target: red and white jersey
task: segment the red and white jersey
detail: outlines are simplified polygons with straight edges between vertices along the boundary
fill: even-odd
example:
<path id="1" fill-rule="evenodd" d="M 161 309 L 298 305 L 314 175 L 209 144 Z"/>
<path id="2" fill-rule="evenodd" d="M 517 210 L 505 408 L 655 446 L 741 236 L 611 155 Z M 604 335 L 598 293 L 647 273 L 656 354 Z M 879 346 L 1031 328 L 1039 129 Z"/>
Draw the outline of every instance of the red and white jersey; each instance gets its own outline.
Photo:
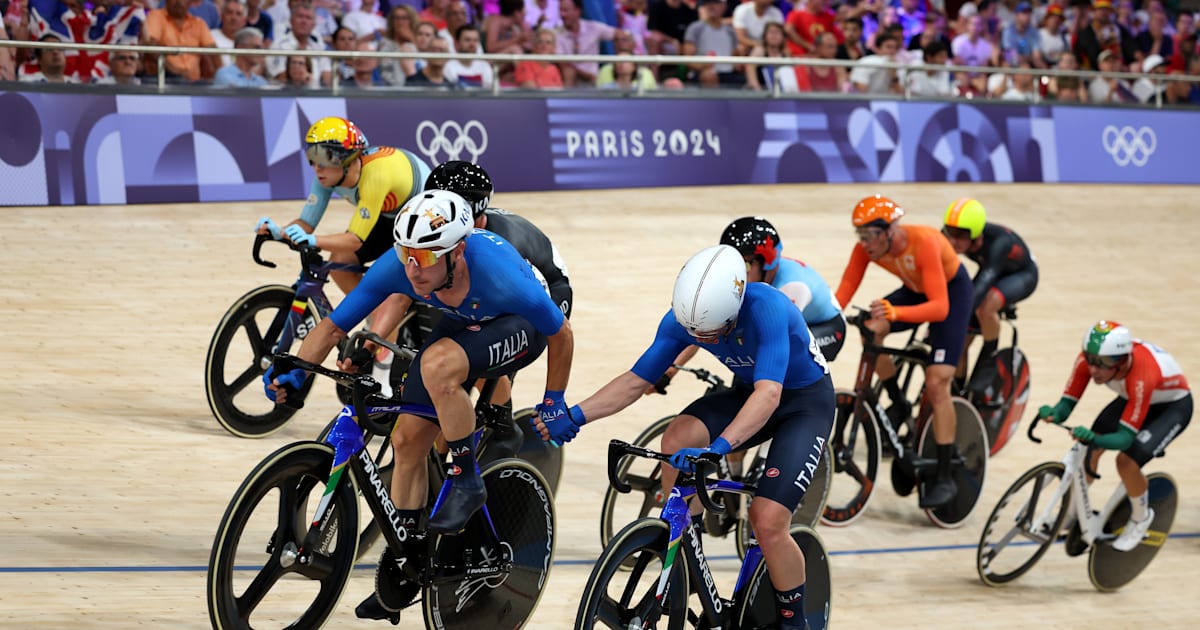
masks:
<path id="1" fill-rule="evenodd" d="M 1188 396 L 1190 392 L 1186 378 L 1176 360 L 1168 353 L 1155 345 L 1139 340 L 1133 340 L 1132 365 L 1124 378 L 1111 380 L 1106 385 L 1121 397 L 1129 401 L 1122 414 L 1121 423 L 1135 431 L 1140 431 L 1150 405 L 1176 401 Z M 1078 401 L 1091 379 L 1084 354 L 1080 352 L 1063 395 Z"/>

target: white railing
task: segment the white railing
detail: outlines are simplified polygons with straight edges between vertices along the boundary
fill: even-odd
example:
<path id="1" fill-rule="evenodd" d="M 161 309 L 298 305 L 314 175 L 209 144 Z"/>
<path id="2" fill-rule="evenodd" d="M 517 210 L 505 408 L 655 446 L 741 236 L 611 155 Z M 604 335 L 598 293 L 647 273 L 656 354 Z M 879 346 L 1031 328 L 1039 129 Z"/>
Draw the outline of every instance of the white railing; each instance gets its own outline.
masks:
<path id="1" fill-rule="evenodd" d="M 403 60 L 407 59 L 484 60 L 495 70 L 499 64 L 514 64 L 525 61 L 612 63 L 617 60 L 634 63 L 638 69 L 635 77 L 643 66 L 714 64 L 829 67 L 840 67 L 852 72 L 858 61 L 832 59 L 743 57 L 738 56 L 628 55 L 570 55 L 371 52 L 320 50 L 241 49 L 71 43 L 0 40 L 0 48 L 39 48 L 92 51 L 129 51 L 157 55 L 157 89 L 161 93 L 167 90 L 165 56 L 181 54 L 276 57 L 283 56 L 320 57 L 343 61 L 365 58 Z M 872 70 L 879 69 L 980 74 L 1033 75 L 1036 80 L 1045 77 L 1078 77 L 1084 82 L 1099 78 L 1125 80 L 1150 79 L 1155 85 L 1155 95 L 1151 105 L 1162 108 L 1162 88 L 1169 81 L 1200 83 L 1200 75 L 1153 75 L 1130 72 L 1102 73 L 1097 71 L 913 64 L 897 63 L 879 63 L 871 66 Z M 777 80 L 771 92 L 761 92 L 738 90 L 736 94 L 769 98 L 794 98 L 818 96 L 824 98 L 874 98 L 894 96 L 910 100 L 915 98 L 907 81 L 902 95 L 853 92 L 805 92 L 798 94 L 784 95 Z M 342 89 L 339 72 L 332 72 L 330 90 L 333 95 L 339 95 Z M 627 92 L 640 96 L 645 95 L 644 85 L 635 79 L 633 88 Z M 492 95 L 501 95 L 502 89 L 499 80 L 494 80 L 491 90 Z M 1040 102 L 1040 93 L 1035 84 L 1033 102 Z M 713 89 L 713 93 L 728 96 L 734 92 Z M 960 96 L 941 97 L 948 100 L 966 100 Z"/>

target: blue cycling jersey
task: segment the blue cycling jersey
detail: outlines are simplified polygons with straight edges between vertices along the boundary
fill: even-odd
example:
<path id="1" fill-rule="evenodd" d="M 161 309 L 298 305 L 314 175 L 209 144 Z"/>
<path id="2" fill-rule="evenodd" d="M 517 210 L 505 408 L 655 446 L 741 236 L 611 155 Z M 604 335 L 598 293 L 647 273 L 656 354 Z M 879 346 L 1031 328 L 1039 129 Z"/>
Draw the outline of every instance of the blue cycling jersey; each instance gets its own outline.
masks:
<path id="1" fill-rule="evenodd" d="M 763 283 L 748 283 L 737 321 L 732 331 L 713 344 L 700 344 L 679 325 L 670 311 L 661 320 L 653 343 L 632 368 L 633 373 L 652 384 L 669 368 L 676 357 L 687 345 L 697 345 L 711 353 L 739 379 L 747 383 L 765 380 L 781 383 L 785 389 L 803 388 L 822 379 L 829 372 L 824 358 L 812 337 L 801 313 L 786 295 Z"/>
<path id="2" fill-rule="evenodd" d="M 829 286 L 816 271 L 802 262 L 788 258 L 782 258 L 772 281 L 771 285 L 782 291 L 801 308 L 805 321 L 813 324 L 826 322 L 841 315 L 841 309 L 835 299 Z M 799 287 L 793 283 L 799 283 Z"/>
<path id="3" fill-rule="evenodd" d="M 422 296 L 415 292 L 396 253 L 382 255 L 364 275 L 361 282 L 338 306 L 329 317 L 340 330 L 348 331 L 359 323 L 391 294 L 400 293 L 429 304 L 451 317 L 470 322 L 484 322 L 505 315 L 517 315 L 523 317 L 541 333 L 549 337 L 558 332 L 563 324 L 564 316 L 535 275 L 529 263 L 503 238 L 485 230 L 476 229 L 466 240 L 465 259 L 469 275 L 469 289 L 462 303 L 457 308 L 445 304 L 434 295 Z"/>

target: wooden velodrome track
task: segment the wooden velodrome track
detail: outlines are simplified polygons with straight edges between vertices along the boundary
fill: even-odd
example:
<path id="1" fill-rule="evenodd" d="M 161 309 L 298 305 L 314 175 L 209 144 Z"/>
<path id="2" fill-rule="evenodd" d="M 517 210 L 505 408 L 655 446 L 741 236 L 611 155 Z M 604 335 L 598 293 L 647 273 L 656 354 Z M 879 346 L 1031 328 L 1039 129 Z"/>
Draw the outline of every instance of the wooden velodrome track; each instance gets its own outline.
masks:
<path id="1" fill-rule="evenodd" d="M 210 335 L 229 303 L 253 286 L 294 280 L 295 257 L 275 248 L 276 271 L 254 266 L 249 257 L 252 225 L 263 214 L 285 221 L 298 213 L 298 202 L 196 205 L 0 209 L 0 245 L 11 264 L 2 292 L 4 330 L 0 465 L 5 485 L 0 517 L 0 626 L 49 628 L 206 628 L 204 573 L 218 521 L 233 492 L 255 463 L 283 443 L 313 438 L 338 407 L 328 381 L 318 386 L 306 408 L 281 432 L 260 441 L 231 437 L 214 422 L 205 403 L 203 368 Z M 907 222 L 937 224 L 948 201 L 968 193 L 984 201 L 993 220 L 1014 227 L 1026 238 L 1041 267 L 1041 286 L 1020 309 L 1021 340 L 1034 371 L 1031 408 L 1056 401 L 1085 328 L 1100 317 L 1115 319 L 1175 354 L 1194 383 L 1200 384 L 1200 342 L 1195 314 L 1200 294 L 1193 270 L 1199 267 L 1200 192 L 1196 188 L 1041 185 L 820 185 L 498 194 L 496 204 L 529 217 L 552 236 L 569 262 L 575 293 L 576 354 L 567 400 L 575 403 L 630 365 L 648 342 L 669 301 L 674 275 L 688 255 L 714 241 L 728 220 L 746 214 L 767 215 L 781 230 L 787 255 L 804 259 L 836 286 L 854 240 L 848 216 L 856 200 L 875 191 L 891 195 L 908 210 Z M 1034 462 L 1060 458 L 1070 443 L 1064 436 L 1046 430 L 1042 446 L 1018 437 L 992 461 L 980 507 L 961 530 L 937 530 L 908 499 L 882 486 L 866 515 L 847 529 L 819 529 L 832 555 L 836 628 L 917 627 L 1195 627 L 1200 536 L 1200 429 L 1193 428 L 1146 470 L 1169 470 L 1182 490 L 1173 536 L 1144 575 L 1117 594 L 1097 594 L 1088 581 L 1085 558 L 1067 558 L 1058 545 L 1027 576 L 1003 590 L 984 587 L 975 576 L 975 548 L 985 516 L 1007 485 Z M 610 437 L 630 439 L 649 421 L 678 410 L 702 389 L 680 378 L 666 397 L 647 398 L 617 417 L 587 427 L 567 451 L 567 470 L 556 502 L 559 526 L 556 564 L 531 628 L 569 628 L 591 564 L 599 553 L 597 517 L 604 486 L 603 452 Z M 353 617 L 353 607 L 373 586 L 373 571 L 359 570 L 347 590 L 330 627 L 371 627 Z M 540 395 L 544 363 L 537 363 L 517 386 L 517 406 L 533 404 Z M 720 579 L 730 583 L 738 567 L 727 540 L 709 546 Z M 860 346 L 853 334 L 834 369 L 835 384 L 849 385 Z M 875 267 L 854 302 L 862 305 L 898 283 Z M 1074 415 L 1089 420 L 1112 396 L 1093 385 Z M 323 223 L 323 233 L 341 229 L 351 209 L 339 201 Z M 1102 464 L 1099 496 L 1105 497 L 1117 479 L 1110 456 Z M 413 612 L 400 627 L 420 628 L 420 613 Z"/>

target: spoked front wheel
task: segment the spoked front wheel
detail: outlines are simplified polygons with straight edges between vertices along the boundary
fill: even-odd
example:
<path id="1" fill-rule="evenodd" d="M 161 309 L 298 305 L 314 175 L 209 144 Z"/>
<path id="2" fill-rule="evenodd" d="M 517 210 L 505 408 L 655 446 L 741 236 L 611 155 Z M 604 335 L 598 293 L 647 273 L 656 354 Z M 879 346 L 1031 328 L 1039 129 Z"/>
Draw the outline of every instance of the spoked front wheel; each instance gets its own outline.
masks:
<path id="1" fill-rule="evenodd" d="M 669 554 L 670 532 L 666 522 L 653 518 L 644 518 L 630 523 L 612 537 L 594 566 L 587 582 L 574 625 L 575 630 L 591 630 L 595 628 L 626 629 L 647 627 L 682 630 L 687 622 L 687 567 L 680 553 Z M 670 555 L 674 558 L 663 600 L 656 599 L 657 587 Z"/>
<path id="2" fill-rule="evenodd" d="M 931 522 L 941 528 L 953 528 L 961 526 L 975 509 L 985 481 L 989 456 L 989 449 L 986 431 L 979 414 L 969 402 L 957 396 L 952 398 L 956 419 L 955 449 L 962 460 L 962 465 L 955 465 L 952 469 L 952 477 L 957 489 L 956 495 L 949 503 L 937 508 L 924 510 Z M 922 428 L 917 453 L 919 459 L 936 459 L 937 445 L 934 437 L 933 420 L 929 419 Z"/>
<path id="3" fill-rule="evenodd" d="M 355 562 L 358 534 L 357 498 L 352 483 L 344 478 L 332 492 L 334 517 L 305 562 L 300 549 L 315 517 L 316 508 L 326 490 L 333 458 L 333 448 L 316 442 L 300 442 L 283 447 L 262 461 L 237 490 L 222 519 L 210 555 L 207 579 L 208 608 L 212 627 L 219 630 L 258 627 L 317 628 L 333 613 Z"/>
<path id="4" fill-rule="evenodd" d="M 487 490 L 486 519 L 481 511 L 469 520 L 465 530 L 459 534 L 437 536 L 432 554 L 435 571 L 432 583 L 424 588 L 423 605 L 426 627 L 431 629 L 478 630 L 482 628 L 516 628 L 527 624 L 545 590 L 553 560 L 556 526 L 554 507 L 547 483 L 530 463 L 516 459 L 500 459 L 481 471 Z"/>
<path id="5" fill-rule="evenodd" d="M 276 348 L 295 297 L 294 289 L 281 285 L 267 285 L 255 289 L 240 297 L 227 311 L 213 334 L 207 354 L 205 372 L 205 384 L 208 402 L 213 415 L 226 430 L 239 437 L 256 438 L 267 436 L 279 430 L 296 412 L 294 408 L 274 404 L 263 395 L 261 377 L 269 366 L 273 353 L 289 348 Z M 310 303 L 305 312 L 296 338 L 302 338 L 307 331 L 316 325 L 317 318 Z M 310 375 L 299 396 L 303 398 L 312 387 L 313 379 Z"/>
<path id="6" fill-rule="evenodd" d="M 1061 486 L 1065 466 L 1060 462 L 1045 462 L 1027 471 L 1006 490 L 986 522 L 977 550 L 977 569 L 980 579 L 989 586 L 997 586 L 1014 580 L 1031 569 L 1056 539 L 1066 517 L 1069 505 L 1067 488 Z"/>
<path id="7" fill-rule="evenodd" d="M 618 469 L 617 476 L 631 487 L 630 493 L 620 493 L 610 485 L 606 489 L 600 515 L 600 539 L 602 547 L 607 547 L 616 532 L 629 523 L 650 516 L 651 511 L 662 507 L 666 501 L 661 488 L 661 467 L 656 461 L 642 458 L 625 458 Z M 632 443 L 639 446 L 661 451 L 661 438 L 674 416 L 666 416 L 654 422 L 640 433 Z"/>
<path id="8" fill-rule="evenodd" d="M 821 519 L 822 523 L 832 526 L 845 526 L 857 519 L 865 510 L 872 496 L 880 465 L 882 449 L 878 426 L 872 408 L 852 391 L 840 389 L 836 391 L 836 413 L 834 427 L 829 443 L 832 453 L 832 480 Z"/>
<path id="9" fill-rule="evenodd" d="M 806 578 L 804 615 L 810 630 L 823 630 L 828 627 L 831 611 L 832 584 L 829 557 L 821 538 L 812 528 L 802 525 L 793 525 L 789 533 L 799 546 L 804 556 Z M 749 598 L 741 608 L 738 628 L 763 628 L 778 627 L 775 591 L 770 581 L 765 561 L 756 568 L 743 592 L 749 594 Z"/>

